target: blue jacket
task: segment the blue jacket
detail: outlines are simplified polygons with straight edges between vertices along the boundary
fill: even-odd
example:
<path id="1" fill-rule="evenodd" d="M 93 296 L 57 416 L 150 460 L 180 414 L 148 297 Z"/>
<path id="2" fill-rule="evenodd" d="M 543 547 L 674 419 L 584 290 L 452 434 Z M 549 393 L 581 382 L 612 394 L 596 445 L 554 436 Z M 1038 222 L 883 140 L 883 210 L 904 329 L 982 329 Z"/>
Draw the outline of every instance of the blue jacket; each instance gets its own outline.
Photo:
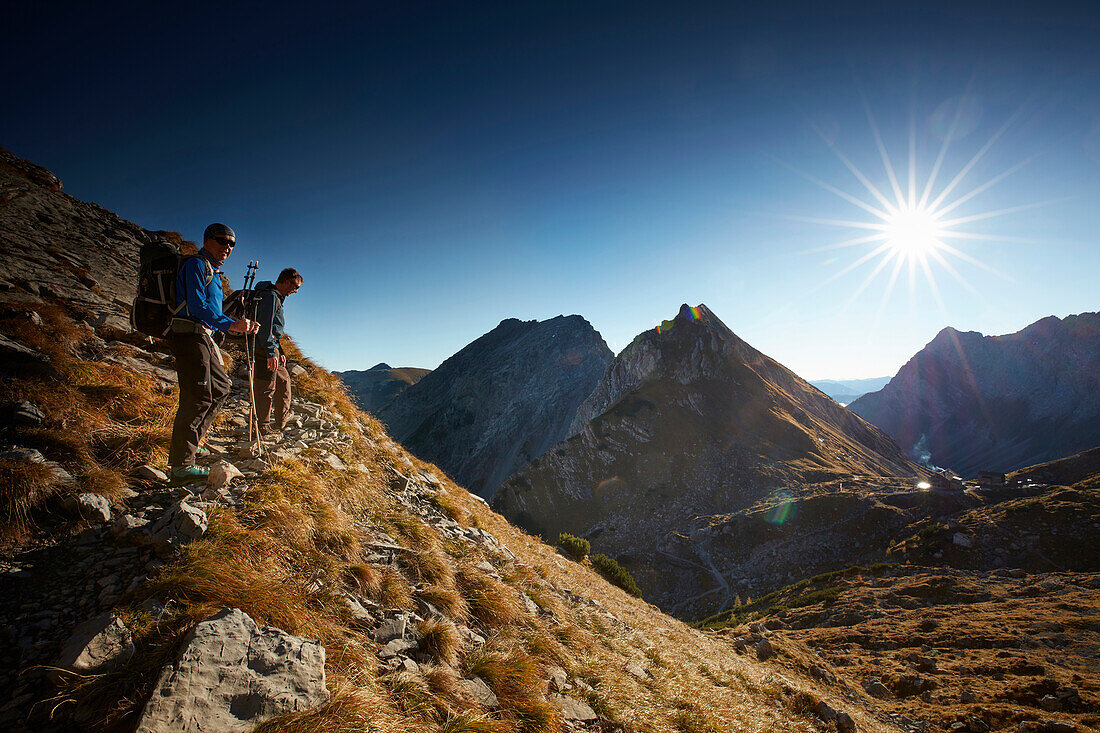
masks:
<path id="1" fill-rule="evenodd" d="M 278 355 L 279 340 L 284 333 L 285 325 L 283 310 L 283 304 L 284 298 L 271 281 L 264 281 L 257 284 L 255 290 L 256 318 L 260 325 L 260 329 L 257 334 L 256 343 L 257 354 L 264 350 L 268 358 Z"/>
<path id="2" fill-rule="evenodd" d="M 189 319 L 216 330 L 227 331 L 234 322 L 234 319 L 222 313 L 222 294 L 221 272 L 214 261 L 203 250 L 198 255 L 187 258 L 180 268 L 176 283 L 176 305 L 185 304 L 178 316 Z"/>

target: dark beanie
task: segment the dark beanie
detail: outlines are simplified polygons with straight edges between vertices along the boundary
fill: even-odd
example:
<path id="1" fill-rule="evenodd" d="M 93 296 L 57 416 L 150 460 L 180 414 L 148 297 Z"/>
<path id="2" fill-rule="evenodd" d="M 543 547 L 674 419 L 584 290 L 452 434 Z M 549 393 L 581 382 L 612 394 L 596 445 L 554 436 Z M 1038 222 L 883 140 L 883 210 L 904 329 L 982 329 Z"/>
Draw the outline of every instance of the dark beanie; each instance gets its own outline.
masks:
<path id="1" fill-rule="evenodd" d="M 211 239 L 218 236 L 224 236 L 236 238 L 233 230 L 227 225 L 219 223 L 212 223 L 204 230 L 204 241 Z"/>

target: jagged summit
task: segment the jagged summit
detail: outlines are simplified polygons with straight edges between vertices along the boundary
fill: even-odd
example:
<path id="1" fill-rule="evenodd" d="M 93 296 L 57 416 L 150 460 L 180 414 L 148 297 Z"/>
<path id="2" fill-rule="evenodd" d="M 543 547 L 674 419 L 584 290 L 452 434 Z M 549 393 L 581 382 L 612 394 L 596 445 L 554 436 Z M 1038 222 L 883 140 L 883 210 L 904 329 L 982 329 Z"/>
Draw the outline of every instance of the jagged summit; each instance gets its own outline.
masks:
<path id="1" fill-rule="evenodd" d="M 370 371 L 381 370 L 388 370 L 393 368 L 390 365 L 384 362 L 382 362 L 370 367 Z"/>
<path id="2" fill-rule="evenodd" d="M 543 321 L 523 321 L 511 317 L 446 360 L 432 373 L 394 398 L 379 414 L 395 438 L 420 457 L 432 461 L 477 494 L 489 497 L 507 476 L 531 461 L 564 436 L 580 402 L 591 392 L 613 355 L 590 323 L 579 315 L 559 316 Z"/>
<path id="3" fill-rule="evenodd" d="M 665 553 L 684 556 L 675 536 L 690 536 L 697 517 L 732 513 L 755 503 L 779 486 L 857 475 L 912 477 L 919 471 L 887 435 L 854 415 L 778 363 L 744 342 L 704 305 L 684 306 L 674 318 L 640 335 L 614 359 L 590 396 L 579 406 L 567 439 L 509 479 L 493 498 L 494 507 L 523 526 L 551 538 L 562 532 L 598 537 L 602 549 L 634 560 L 630 567 L 649 596 L 670 608 L 715 584 L 714 577 L 668 573 L 650 559 Z M 684 562 L 701 562 L 698 556 Z"/>

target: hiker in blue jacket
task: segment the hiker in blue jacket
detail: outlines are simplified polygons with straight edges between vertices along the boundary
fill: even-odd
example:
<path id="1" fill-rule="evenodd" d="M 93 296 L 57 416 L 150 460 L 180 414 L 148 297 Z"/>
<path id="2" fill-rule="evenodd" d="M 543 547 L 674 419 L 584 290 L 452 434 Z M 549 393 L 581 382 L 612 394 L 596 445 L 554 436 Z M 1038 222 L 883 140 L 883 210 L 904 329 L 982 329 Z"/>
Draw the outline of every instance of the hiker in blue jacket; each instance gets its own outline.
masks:
<path id="1" fill-rule="evenodd" d="M 256 397 L 257 419 L 262 433 L 277 438 L 285 426 L 289 414 L 291 401 L 291 388 L 289 374 L 286 368 L 286 357 L 280 348 L 280 340 L 284 333 L 285 325 L 283 306 L 286 297 L 297 292 L 304 280 L 295 268 L 285 268 L 279 275 L 276 282 L 265 281 L 257 284 L 255 291 L 256 317 L 259 327 L 256 340 L 256 367 L 253 384 Z"/>
<path id="2" fill-rule="evenodd" d="M 210 470 L 195 465 L 196 456 L 209 453 L 199 445 L 230 392 L 230 381 L 225 372 L 220 351 L 212 339 L 213 330 L 241 333 L 255 333 L 259 326 L 246 318 L 236 320 L 222 313 L 222 287 L 220 267 L 235 246 L 235 232 L 225 224 L 215 223 L 205 229 L 203 247 L 196 256 L 187 258 L 180 267 L 176 282 L 176 305 L 183 307 L 172 321 L 167 343 L 174 356 L 179 385 L 179 406 L 175 417 L 168 461 L 173 483 L 182 483 L 207 476 Z"/>

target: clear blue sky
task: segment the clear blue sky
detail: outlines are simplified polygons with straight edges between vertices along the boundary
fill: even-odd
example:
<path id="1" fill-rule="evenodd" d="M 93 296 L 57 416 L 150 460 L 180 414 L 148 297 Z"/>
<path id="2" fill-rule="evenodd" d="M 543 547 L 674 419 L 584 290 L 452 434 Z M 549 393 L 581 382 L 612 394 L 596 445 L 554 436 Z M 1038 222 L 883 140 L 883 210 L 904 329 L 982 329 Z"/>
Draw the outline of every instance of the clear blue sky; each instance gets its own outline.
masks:
<path id="1" fill-rule="evenodd" d="M 375 364 L 432 367 L 507 317 L 537 320 L 575 312 L 589 319 L 615 351 L 685 303 L 705 303 L 741 337 L 808 379 L 889 375 L 946 325 L 992 334 L 1016 331 L 1037 318 L 1100 309 L 1100 12 L 1094 2 L 790 3 L 747 11 L 725 2 L 350 3 L 343 6 L 314 2 L 283 9 L 277 4 L 165 7 L 54 3 L 7 8 L 0 144 L 57 172 L 70 192 L 150 228 L 175 229 L 196 240 L 207 223 L 222 220 L 237 229 L 239 245 L 226 266 L 236 285 L 251 257 L 269 277 L 288 264 L 301 269 L 306 285 L 287 304 L 288 329 L 309 353 L 331 369 L 362 369 Z M 956 226 L 957 230 L 1003 239 L 949 240 L 956 249 L 1000 273 L 941 251 L 969 289 L 931 259 L 942 307 L 919 272 L 911 285 L 905 267 L 887 298 L 892 265 L 860 291 L 878 259 L 839 274 L 878 244 L 819 249 L 870 232 L 822 221 L 878 222 L 873 214 L 821 185 L 878 205 L 837 151 L 877 189 L 894 198 L 863 100 L 906 189 L 911 122 L 919 187 L 927 180 L 948 137 L 930 201 L 1008 124 L 944 200 L 948 203 L 1023 163 L 1021 168 L 958 206 L 946 219 L 1043 204 Z"/>

